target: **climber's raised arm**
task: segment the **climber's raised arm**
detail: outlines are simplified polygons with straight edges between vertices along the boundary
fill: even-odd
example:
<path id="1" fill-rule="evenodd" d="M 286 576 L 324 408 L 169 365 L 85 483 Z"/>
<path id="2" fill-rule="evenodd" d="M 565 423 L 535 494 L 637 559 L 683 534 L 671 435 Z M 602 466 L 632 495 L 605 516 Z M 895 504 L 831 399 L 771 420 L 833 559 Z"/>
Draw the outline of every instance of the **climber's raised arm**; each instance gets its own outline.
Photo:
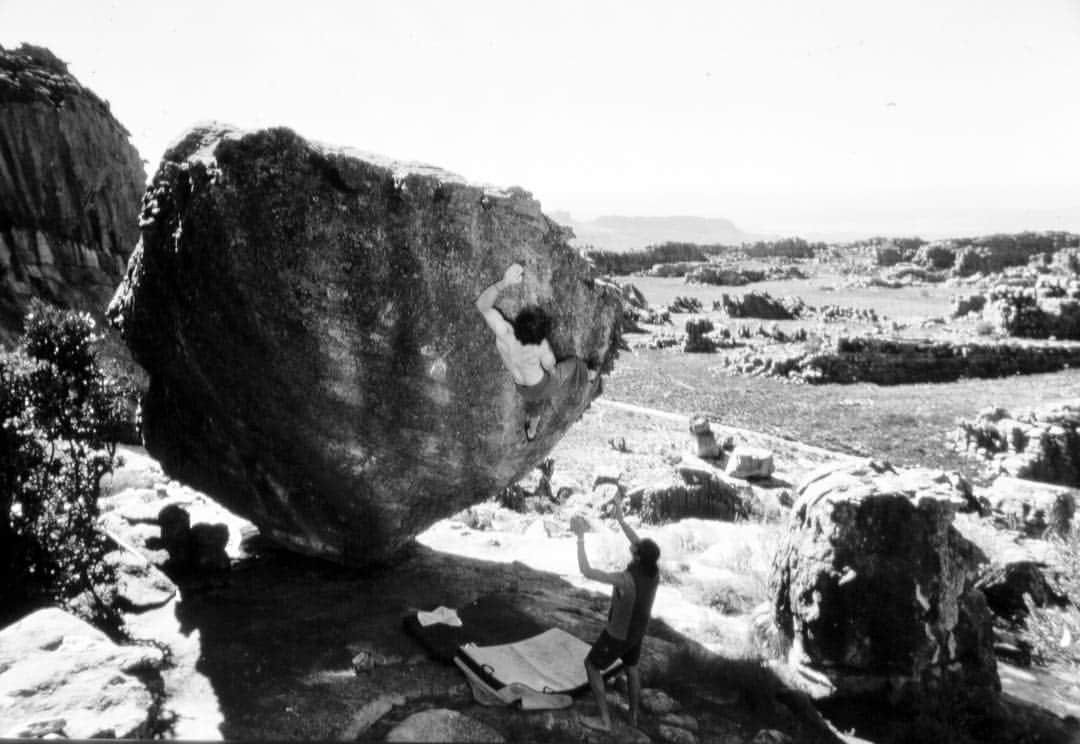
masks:
<path id="1" fill-rule="evenodd" d="M 623 581 L 623 572 L 606 572 L 592 567 L 589 563 L 585 549 L 584 536 L 587 526 L 584 521 L 579 518 L 573 518 L 571 522 L 571 529 L 577 536 L 577 557 L 580 571 L 586 578 L 603 583 L 615 585 Z"/>

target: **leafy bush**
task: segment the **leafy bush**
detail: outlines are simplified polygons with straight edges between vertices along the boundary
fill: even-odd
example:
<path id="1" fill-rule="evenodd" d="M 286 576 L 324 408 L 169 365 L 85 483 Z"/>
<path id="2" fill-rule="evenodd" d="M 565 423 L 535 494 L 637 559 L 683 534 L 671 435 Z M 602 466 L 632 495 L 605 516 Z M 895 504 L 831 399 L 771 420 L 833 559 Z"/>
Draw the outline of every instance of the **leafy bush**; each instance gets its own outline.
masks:
<path id="1" fill-rule="evenodd" d="M 97 599 L 96 588 L 113 577 L 103 558 L 110 546 L 96 527 L 100 478 L 114 468 L 116 439 L 127 423 L 127 410 L 119 385 L 101 373 L 94 350 L 94 320 L 87 314 L 60 310 L 36 301 L 27 316 L 20 349 L 0 355 L 0 562 L 0 620 L 10 620 L 34 608 L 54 603 L 88 608 L 92 620 L 108 620 L 109 612 L 100 601 L 85 602 L 86 597 Z"/>

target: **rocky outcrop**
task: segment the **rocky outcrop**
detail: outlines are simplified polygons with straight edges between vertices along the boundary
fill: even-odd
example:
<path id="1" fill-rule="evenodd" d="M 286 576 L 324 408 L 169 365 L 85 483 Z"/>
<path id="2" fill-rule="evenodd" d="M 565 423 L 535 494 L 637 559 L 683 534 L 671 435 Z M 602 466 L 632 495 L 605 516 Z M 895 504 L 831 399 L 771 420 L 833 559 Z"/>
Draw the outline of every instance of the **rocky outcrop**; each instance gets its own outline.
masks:
<path id="1" fill-rule="evenodd" d="M 957 508 L 969 499 L 961 483 L 926 470 L 897 471 L 887 465 L 868 461 L 856 464 L 827 467 L 807 477 L 798 488 L 790 525 L 777 551 L 770 588 L 774 598 L 774 619 L 790 650 L 789 662 L 827 680 L 828 691 L 836 695 L 892 697 L 938 684 L 987 691 L 999 689 L 989 611 L 982 593 L 973 587 L 981 555 L 951 524 Z"/>
<path id="2" fill-rule="evenodd" d="M 993 287 L 988 294 L 982 317 L 998 326 L 1007 335 L 1031 338 L 1051 338 L 1080 340 L 1080 281 L 1073 279 L 1042 277 L 1033 286 L 1023 287 L 1000 285 Z"/>
<path id="3" fill-rule="evenodd" d="M 799 298 L 776 298 L 767 293 L 750 292 L 740 297 L 732 297 L 724 293 L 719 300 L 714 302 L 714 309 L 719 309 L 731 318 L 754 318 L 774 320 L 784 320 L 796 318 L 805 307 Z"/>
<path id="4" fill-rule="evenodd" d="M 0 341 L 11 341 L 21 328 L 22 317 L 31 297 L 39 297 L 55 304 L 101 314 L 123 275 L 126 261 L 138 239 L 138 210 L 145 183 L 145 171 L 127 132 L 111 113 L 107 104 L 82 85 L 67 71 L 67 66 L 46 49 L 25 44 L 14 50 L 0 49 Z"/>
<path id="5" fill-rule="evenodd" d="M 751 349 L 742 357 L 731 357 L 721 360 L 730 372 L 787 377 L 812 384 L 869 382 L 881 385 L 953 381 L 963 378 L 991 378 L 1056 371 L 1080 365 L 1080 344 L 1072 343 L 1045 345 L 1028 342 L 980 343 L 892 337 L 862 336 L 856 337 L 837 337 L 826 347 L 811 351 L 800 349 L 762 359 Z"/>
<path id="6" fill-rule="evenodd" d="M 443 708 L 423 711 L 411 715 L 392 729 L 386 736 L 386 742 L 488 742 L 496 744 L 506 741 L 501 735 L 486 724 L 453 710 Z"/>
<path id="7" fill-rule="evenodd" d="M 1026 265 L 1032 260 L 1044 255 L 1051 256 L 1061 249 L 1080 245 L 1080 236 L 1064 232 L 1045 232 L 1041 233 L 1025 232 L 1011 235 L 1007 234 L 983 236 L 978 238 L 944 242 L 940 244 L 943 251 L 951 251 L 956 255 L 951 269 L 957 276 L 966 276 L 976 273 L 998 273 L 1009 267 Z"/>
<path id="8" fill-rule="evenodd" d="M 188 131 L 166 154 L 144 199 L 141 240 L 110 308 L 110 317 L 151 379 L 142 407 L 145 446 L 171 475 L 207 493 L 258 525 L 262 534 L 301 551 L 357 565 L 389 558 L 430 524 L 498 493 L 542 461 L 599 390 L 588 380 L 561 388 L 544 411 L 536 439 L 526 441 L 524 403 L 495 349 L 493 336 L 474 307 L 475 298 L 516 260 L 526 267 L 524 283 L 500 294 L 499 307 L 510 318 L 525 304 L 540 304 L 554 319 L 549 339 L 557 357 L 576 356 L 607 371 L 618 351 L 621 298 L 618 286 L 602 282 L 525 190 L 480 188 L 431 166 L 396 163 L 355 151 L 310 143 L 285 128 L 243 133 L 217 124 Z"/>
<path id="9" fill-rule="evenodd" d="M 686 273 L 685 279 L 686 283 L 694 283 L 724 286 L 741 286 L 751 283 L 765 280 L 766 272 L 762 270 L 750 269 L 742 269 L 720 266 L 713 264 L 706 264 L 693 269 Z"/>
<path id="10" fill-rule="evenodd" d="M 973 456 L 992 461 L 999 471 L 1013 477 L 1072 487 L 1080 487 L 1080 401 L 1072 400 L 1049 404 L 1013 414 L 1002 408 L 992 408 L 982 411 L 971 421 L 961 421 L 953 436 L 957 449 Z"/>

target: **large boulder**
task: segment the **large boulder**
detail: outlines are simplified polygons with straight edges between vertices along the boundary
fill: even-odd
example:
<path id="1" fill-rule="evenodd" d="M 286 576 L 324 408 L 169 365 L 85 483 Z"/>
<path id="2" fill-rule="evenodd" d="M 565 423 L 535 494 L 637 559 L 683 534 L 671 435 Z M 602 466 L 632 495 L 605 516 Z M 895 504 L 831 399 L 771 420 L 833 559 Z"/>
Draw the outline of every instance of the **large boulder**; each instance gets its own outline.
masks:
<path id="1" fill-rule="evenodd" d="M 823 694 L 884 697 L 892 700 L 942 684 L 991 693 L 1000 688 L 993 651 L 991 617 L 983 595 L 974 586 L 982 556 L 951 524 L 958 505 L 967 499 L 962 486 L 947 479 L 934 479 L 895 471 L 886 464 L 869 461 L 822 468 L 799 485 L 789 529 L 778 548 L 770 585 L 774 600 L 774 620 L 790 650 L 788 663 L 797 668 L 807 668 L 827 682 Z"/>
<path id="2" fill-rule="evenodd" d="M 22 318 L 31 298 L 38 297 L 55 304 L 101 314 L 122 277 L 127 259 L 138 241 L 138 210 L 146 179 L 142 162 L 126 131 L 109 110 L 109 105 L 83 86 L 68 71 L 66 65 L 46 49 L 25 44 L 12 51 L 0 47 L 0 342 L 11 342 L 21 329 Z"/>
<path id="3" fill-rule="evenodd" d="M 473 305 L 476 297 L 516 260 L 525 266 L 525 283 L 502 292 L 497 306 L 510 318 L 525 304 L 540 304 L 554 318 L 550 341 L 558 359 L 574 355 L 607 371 L 618 351 L 621 297 L 618 287 L 596 278 L 588 262 L 567 244 L 567 232 L 545 216 L 527 191 L 477 187 L 434 167 L 402 163 L 306 141 L 286 128 L 246 132 L 211 123 L 190 130 L 167 151 L 143 202 L 142 238 L 108 312 L 151 379 L 143 404 L 144 445 L 170 475 L 206 493 L 257 524 L 264 534 L 298 551 L 356 564 L 388 559 L 426 526 L 496 494 L 540 463 L 599 391 L 597 381 L 564 386 L 543 414 L 537 437 L 526 441 L 524 404 L 495 349 L 494 337 Z"/>

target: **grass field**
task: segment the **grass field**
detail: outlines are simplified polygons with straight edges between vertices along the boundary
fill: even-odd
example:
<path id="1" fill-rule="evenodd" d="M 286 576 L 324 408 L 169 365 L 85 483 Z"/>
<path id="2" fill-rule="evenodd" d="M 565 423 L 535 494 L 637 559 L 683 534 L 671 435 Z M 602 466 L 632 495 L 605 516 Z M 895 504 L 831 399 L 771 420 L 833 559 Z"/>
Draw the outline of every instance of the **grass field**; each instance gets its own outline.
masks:
<path id="1" fill-rule="evenodd" d="M 869 384 L 841 385 L 794 385 L 775 378 L 728 375 L 711 354 L 686 354 L 673 349 L 651 350 L 623 351 L 605 385 L 606 398 L 685 414 L 704 413 L 717 422 L 778 435 L 838 451 L 881 458 L 897 464 L 923 465 L 960 470 L 973 477 L 980 475 L 973 461 L 952 451 L 949 439 L 958 419 L 973 418 L 980 409 L 996 405 L 1015 411 L 1052 400 L 1080 397 L 1080 370 L 996 379 L 964 380 L 951 383 L 884 386 Z M 939 286 L 898 289 L 841 289 L 813 294 L 807 291 L 830 282 L 824 278 L 753 284 L 738 289 L 685 284 L 678 278 L 629 277 L 652 304 L 664 304 L 678 295 L 699 297 L 707 308 L 723 293 L 736 294 L 756 290 L 778 295 L 798 295 L 811 304 L 819 304 L 823 295 L 834 304 L 869 307 L 893 318 L 904 319 L 948 314 L 949 296 L 958 290 Z M 675 330 L 683 330 L 677 318 Z"/>

